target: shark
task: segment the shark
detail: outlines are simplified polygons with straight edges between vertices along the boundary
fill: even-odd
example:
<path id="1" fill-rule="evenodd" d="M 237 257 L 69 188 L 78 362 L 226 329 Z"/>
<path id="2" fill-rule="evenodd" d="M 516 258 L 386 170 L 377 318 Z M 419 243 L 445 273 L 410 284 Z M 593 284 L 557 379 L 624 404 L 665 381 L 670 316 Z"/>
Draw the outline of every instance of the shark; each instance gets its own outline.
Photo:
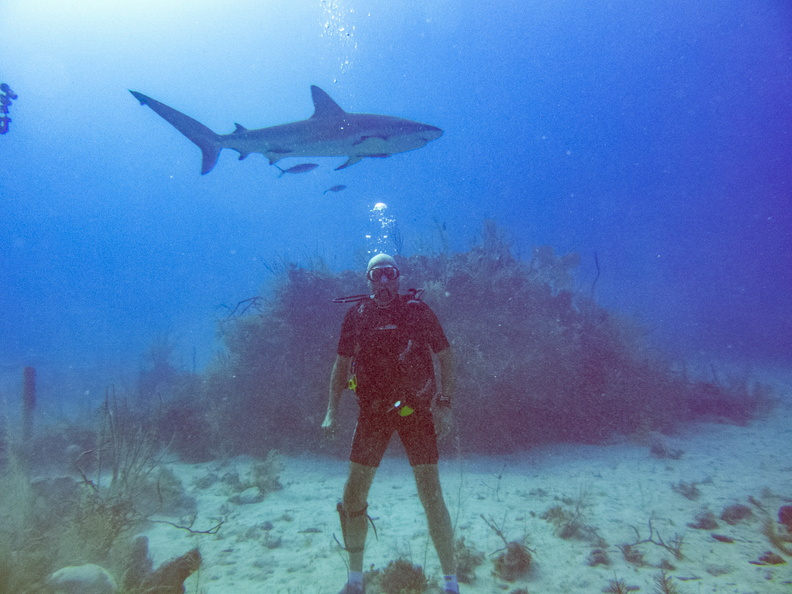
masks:
<path id="1" fill-rule="evenodd" d="M 381 158 L 421 148 L 444 133 L 440 128 L 395 116 L 347 112 L 319 87 L 312 84 L 311 91 L 314 107 L 314 114 L 308 119 L 257 129 L 248 129 L 237 123 L 234 132 L 227 134 L 218 134 L 196 120 L 164 104 L 136 91 L 129 91 L 141 104 L 149 107 L 200 148 L 202 155 L 201 175 L 209 173 L 216 164 L 222 149 L 227 148 L 238 152 L 240 161 L 252 153 L 261 153 L 273 165 L 283 158 L 294 157 L 347 157 L 346 161 L 335 170 L 345 169 L 365 158 Z"/>

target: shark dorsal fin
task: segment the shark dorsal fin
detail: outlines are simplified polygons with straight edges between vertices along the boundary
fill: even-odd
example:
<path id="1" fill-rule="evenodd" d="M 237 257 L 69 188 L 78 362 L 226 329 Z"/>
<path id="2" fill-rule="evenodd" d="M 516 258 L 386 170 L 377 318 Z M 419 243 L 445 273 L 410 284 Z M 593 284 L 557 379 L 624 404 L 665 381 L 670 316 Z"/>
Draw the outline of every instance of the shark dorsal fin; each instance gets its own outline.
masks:
<path id="1" fill-rule="evenodd" d="M 238 123 L 235 123 L 235 128 L 236 126 L 235 133 L 243 133 L 248 131 L 246 128 Z"/>
<path id="2" fill-rule="evenodd" d="M 312 119 L 342 117 L 347 114 L 325 91 L 312 84 L 311 89 L 315 110 Z"/>

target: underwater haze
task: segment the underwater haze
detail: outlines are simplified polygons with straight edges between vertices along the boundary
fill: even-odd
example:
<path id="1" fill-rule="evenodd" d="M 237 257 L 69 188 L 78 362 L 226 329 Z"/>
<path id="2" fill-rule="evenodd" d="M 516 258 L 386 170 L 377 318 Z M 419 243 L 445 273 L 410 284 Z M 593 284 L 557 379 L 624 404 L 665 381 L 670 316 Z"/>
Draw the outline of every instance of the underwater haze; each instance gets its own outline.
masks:
<path id="1" fill-rule="evenodd" d="M 262 293 L 280 261 L 322 262 L 335 271 L 361 265 L 375 204 L 384 203 L 399 227 L 407 254 L 438 247 L 438 229 L 445 229 L 454 250 L 467 250 L 487 219 L 494 219 L 512 238 L 516 255 L 527 259 L 536 245 L 579 254 L 578 291 L 595 294 L 602 306 L 638 317 L 659 344 L 691 357 L 789 366 L 792 355 L 792 7 L 783 0 L 670 2 L 622 0 L 543 0 L 380 2 L 357 0 L 99 1 L 4 0 L 0 5 L 0 79 L 19 96 L 9 107 L 9 131 L 0 137 L 0 360 L 3 392 L 18 384 L 21 365 L 39 367 L 45 392 L 58 386 L 60 399 L 89 390 L 82 380 L 74 382 L 75 394 L 63 394 L 70 373 L 91 375 L 101 385 L 133 377 L 156 337 L 169 336 L 178 345 L 180 366 L 200 370 L 216 355 L 216 321 L 241 301 Z M 201 151 L 127 90 L 134 90 L 185 113 L 219 134 L 231 133 L 235 123 L 254 129 L 306 119 L 313 113 L 310 85 L 321 87 L 346 111 L 403 117 L 442 128 L 444 135 L 420 149 L 364 161 L 336 172 L 344 157 L 283 159 L 283 169 L 310 162 L 319 168 L 283 176 L 259 154 L 238 162 L 236 153 L 225 149 L 213 171 L 201 176 Z"/>

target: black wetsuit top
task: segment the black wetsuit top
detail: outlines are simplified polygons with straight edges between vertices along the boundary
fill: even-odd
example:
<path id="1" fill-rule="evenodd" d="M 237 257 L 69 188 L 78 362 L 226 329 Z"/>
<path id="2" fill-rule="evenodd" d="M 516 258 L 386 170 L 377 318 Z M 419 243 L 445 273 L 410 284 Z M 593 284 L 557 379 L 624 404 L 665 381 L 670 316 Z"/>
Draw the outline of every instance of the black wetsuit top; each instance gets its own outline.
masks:
<path id="1" fill-rule="evenodd" d="M 354 357 L 354 372 L 357 378 L 357 394 L 362 408 L 393 405 L 398 400 L 416 409 L 428 409 L 436 390 L 434 369 L 431 352 L 437 353 L 449 347 L 449 343 L 435 314 L 425 303 L 408 295 L 400 295 L 389 307 L 381 308 L 370 297 L 348 309 L 343 322 L 337 352 L 341 356 Z"/>

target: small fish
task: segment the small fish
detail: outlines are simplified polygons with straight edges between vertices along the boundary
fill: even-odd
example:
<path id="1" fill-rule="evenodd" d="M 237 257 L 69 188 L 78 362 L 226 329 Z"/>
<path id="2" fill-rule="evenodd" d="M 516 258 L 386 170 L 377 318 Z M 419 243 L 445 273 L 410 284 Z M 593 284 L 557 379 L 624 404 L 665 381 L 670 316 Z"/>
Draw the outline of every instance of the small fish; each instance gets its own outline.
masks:
<path id="1" fill-rule="evenodd" d="M 347 186 L 345 185 L 336 185 L 334 186 L 329 188 L 324 191 L 323 194 L 325 194 L 329 192 L 339 192 L 347 188 Z"/>
<path id="2" fill-rule="evenodd" d="M 291 174 L 295 174 L 304 173 L 312 170 L 318 167 L 318 164 L 308 163 L 302 163 L 304 164 L 299 164 L 286 169 L 283 169 L 277 165 L 273 164 L 276 168 L 280 170 L 279 178 L 287 173 Z"/>

